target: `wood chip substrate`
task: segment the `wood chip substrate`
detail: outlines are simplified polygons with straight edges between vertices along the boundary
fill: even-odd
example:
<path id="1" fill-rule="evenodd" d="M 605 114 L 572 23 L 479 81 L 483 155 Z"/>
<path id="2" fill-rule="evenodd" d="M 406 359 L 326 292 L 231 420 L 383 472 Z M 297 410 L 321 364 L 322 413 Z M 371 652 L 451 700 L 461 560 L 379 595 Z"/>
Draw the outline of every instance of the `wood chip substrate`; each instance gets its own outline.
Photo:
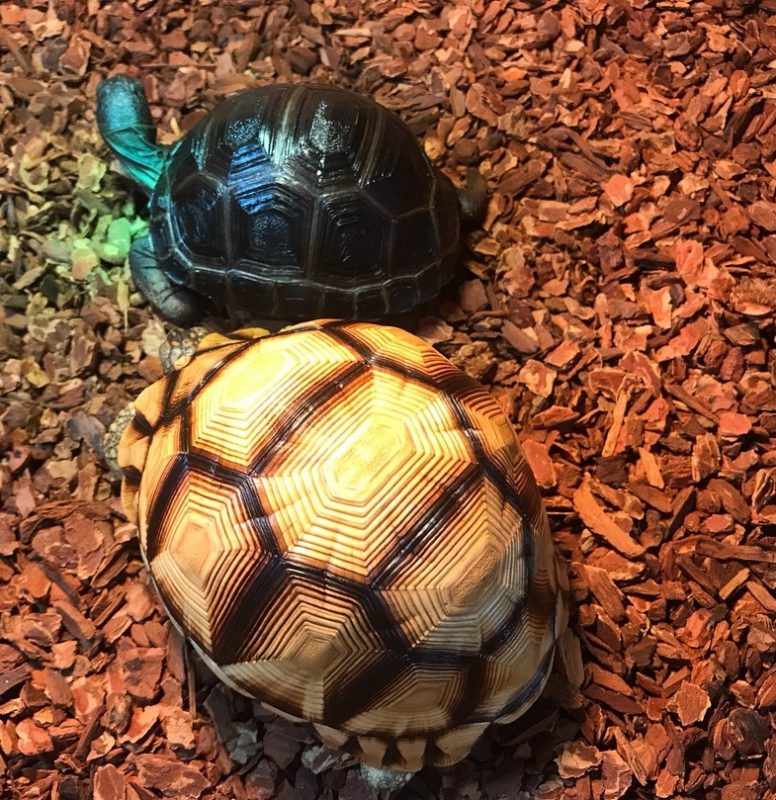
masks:
<path id="1" fill-rule="evenodd" d="M 417 774 L 396 797 L 456 800 L 603 800 L 632 799 L 765 800 L 776 797 L 776 8 L 775 0 L 450 0 L 115 1 L 21 0 L 0 3 L 0 798 L 12 800 L 188 800 L 372 800 L 376 795 L 352 758 L 319 747 L 311 729 L 282 720 L 220 684 L 173 630 L 147 581 L 133 526 L 123 517 L 115 484 L 101 460 L 102 436 L 118 410 L 162 374 L 157 351 L 168 329 L 145 305 L 128 278 L 127 255 L 131 239 L 146 231 L 146 201 L 120 173 L 96 132 L 95 87 L 102 77 L 124 71 L 144 78 L 162 143 L 174 142 L 223 97 L 249 86 L 304 80 L 338 84 L 370 95 L 406 120 L 432 160 L 460 185 L 473 165 L 487 180 L 490 198 L 484 223 L 467 237 L 459 278 L 406 325 L 488 387 L 513 421 L 543 493 L 557 547 L 569 566 L 571 626 L 559 643 L 556 669 L 544 695 L 523 719 L 488 732 L 459 765 Z"/>

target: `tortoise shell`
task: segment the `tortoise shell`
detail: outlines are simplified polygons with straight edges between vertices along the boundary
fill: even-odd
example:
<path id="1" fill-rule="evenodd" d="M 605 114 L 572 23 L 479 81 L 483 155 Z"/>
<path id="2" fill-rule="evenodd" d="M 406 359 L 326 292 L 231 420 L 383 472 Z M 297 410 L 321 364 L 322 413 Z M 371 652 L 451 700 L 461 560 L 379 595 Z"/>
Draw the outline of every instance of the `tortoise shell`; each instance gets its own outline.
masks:
<path id="1" fill-rule="evenodd" d="M 341 88 L 311 84 L 280 84 L 244 91 L 222 102 L 176 144 L 150 201 L 150 232 L 154 250 L 170 279 L 207 297 L 217 305 L 249 308 L 255 317 L 306 318 L 322 315 L 369 319 L 404 311 L 435 296 L 453 276 L 459 238 L 460 212 L 457 194 L 450 180 L 431 163 L 401 118 L 371 99 Z"/>
<path id="2" fill-rule="evenodd" d="M 510 423 L 493 397 L 422 340 L 394 327 L 325 320 L 290 327 L 264 337 L 249 329 L 227 336 L 210 334 L 192 358 L 139 395 L 134 418 L 122 437 L 118 458 L 124 474 L 122 500 L 128 516 L 138 524 L 141 549 L 165 608 L 224 682 L 289 718 L 312 721 L 326 745 L 346 749 L 370 765 L 417 771 L 425 762 L 445 766 L 463 758 L 489 723 L 513 721 L 533 703 L 550 673 L 556 639 L 565 624 L 562 582 L 538 489 Z"/>

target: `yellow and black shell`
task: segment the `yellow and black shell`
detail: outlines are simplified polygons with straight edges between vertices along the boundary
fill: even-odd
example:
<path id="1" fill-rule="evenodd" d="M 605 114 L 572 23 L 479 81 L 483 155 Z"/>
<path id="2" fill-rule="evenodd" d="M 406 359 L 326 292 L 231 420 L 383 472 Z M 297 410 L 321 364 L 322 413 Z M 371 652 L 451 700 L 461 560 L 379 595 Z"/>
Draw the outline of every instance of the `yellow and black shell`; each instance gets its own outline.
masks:
<path id="1" fill-rule="evenodd" d="M 255 330 L 205 337 L 193 358 L 147 389 L 137 398 L 135 417 L 123 435 L 118 455 L 124 478 L 122 498 L 128 516 L 138 524 L 142 552 L 166 609 L 218 676 L 228 684 L 289 718 L 311 721 L 326 744 L 349 751 L 368 764 L 415 771 L 427 763 L 445 766 L 464 758 L 489 723 L 516 720 L 537 697 L 550 673 L 556 640 L 566 622 L 562 580 L 537 486 L 509 421 L 493 397 L 422 340 L 400 329 L 371 324 L 323 320 L 286 328 L 271 336 Z"/>

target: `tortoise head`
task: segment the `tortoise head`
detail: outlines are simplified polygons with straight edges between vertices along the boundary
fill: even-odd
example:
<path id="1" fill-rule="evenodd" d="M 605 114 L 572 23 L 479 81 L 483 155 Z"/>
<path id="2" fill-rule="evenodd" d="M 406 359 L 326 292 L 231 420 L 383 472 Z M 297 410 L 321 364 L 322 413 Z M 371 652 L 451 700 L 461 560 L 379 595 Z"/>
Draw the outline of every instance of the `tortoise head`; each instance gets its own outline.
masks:
<path id="1" fill-rule="evenodd" d="M 156 132 L 142 84 L 139 79 L 125 75 L 118 75 L 102 81 L 97 88 L 97 104 L 96 117 L 99 130 L 105 141 L 130 176 L 149 194 L 153 191 L 163 170 L 169 148 L 155 144 Z"/>
<path id="2" fill-rule="evenodd" d="M 146 127 L 153 130 L 153 124 L 148 107 L 142 83 L 139 79 L 121 74 L 104 80 L 99 83 L 97 89 L 97 121 L 103 135 L 108 132 L 129 127 Z"/>
<path id="3" fill-rule="evenodd" d="M 159 358 L 165 375 L 170 374 L 173 370 L 180 369 L 187 365 L 197 353 L 243 341 L 247 341 L 260 338 L 269 334 L 269 330 L 257 327 L 241 328 L 229 334 L 210 332 L 202 326 L 195 326 L 190 328 L 174 328 L 168 333 L 166 338 L 161 344 L 159 350 Z"/>

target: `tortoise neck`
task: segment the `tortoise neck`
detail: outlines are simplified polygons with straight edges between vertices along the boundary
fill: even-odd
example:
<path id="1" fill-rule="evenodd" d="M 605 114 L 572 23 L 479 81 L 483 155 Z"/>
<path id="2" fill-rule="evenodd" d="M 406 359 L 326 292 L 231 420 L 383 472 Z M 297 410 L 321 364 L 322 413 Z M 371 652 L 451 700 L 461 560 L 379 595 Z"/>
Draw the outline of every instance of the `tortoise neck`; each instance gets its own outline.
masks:
<path id="1" fill-rule="evenodd" d="M 153 140 L 154 134 L 153 128 L 141 131 L 140 126 L 131 126 L 124 129 L 111 131 L 109 136 L 104 137 L 111 150 L 118 159 L 129 176 L 150 196 L 156 188 L 170 152 L 171 147 L 156 144 Z"/>
<path id="2" fill-rule="evenodd" d="M 108 146 L 122 164 L 130 176 L 150 195 L 157 185 L 170 148 L 157 145 L 155 128 L 143 87 L 142 82 L 136 78 L 121 74 L 104 80 L 97 87 L 97 100 L 96 119 L 99 130 Z"/>

